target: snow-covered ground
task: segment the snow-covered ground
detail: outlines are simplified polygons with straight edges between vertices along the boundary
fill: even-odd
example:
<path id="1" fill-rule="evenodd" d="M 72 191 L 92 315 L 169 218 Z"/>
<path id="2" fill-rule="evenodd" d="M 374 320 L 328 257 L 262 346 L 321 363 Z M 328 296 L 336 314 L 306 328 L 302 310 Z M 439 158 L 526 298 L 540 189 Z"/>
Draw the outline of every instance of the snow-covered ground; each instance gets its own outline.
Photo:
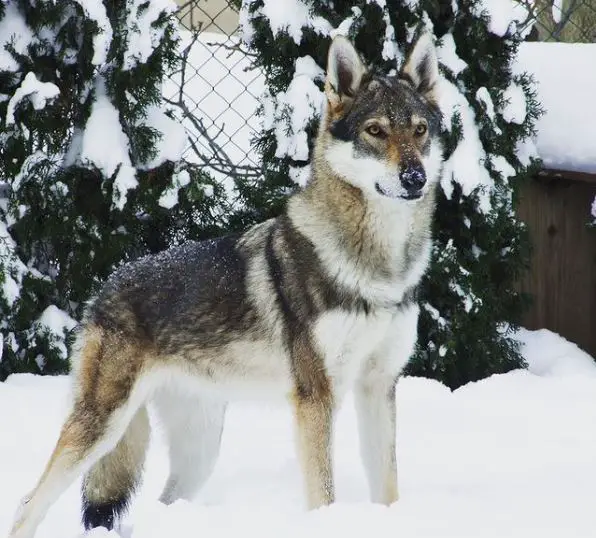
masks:
<path id="1" fill-rule="evenodd" d="M 596 470 L 596 366 L 592 358 L 552 332 L 542 331 L 519 333 L 531 368 L 491 377 L 451 392 L 437 382 L 418 378 L 403 378 L 398 385 L 398 454 L 401 501 L 388 508 L 369 503 L 358 451 L 352 401 L 346 401 L 338 419 L 335 445 L 338 501 L 334 506 L 307 513 L 303 508 L 300 476 L 292 439 L 291 414 L 288 408 L 278 409 L 256 404 L 236 405 L 229 409 L 220 460 L 211 479 L 193 502 L 182 502 L 166 507 L 156 500 L 167 474 L 166 450 L 157 432 L 148 457 L 146 480 L 119 532 L 96 529 L 89 536 L 135 538 L 233 537 L 238 536 L 326 538 L 345 534 L 410 538 L 558 537 L 575 538 L 593 537 Z M 37 478 L 54 443 L 65 412 L 67 381 L 63 376 L 55 378 L 16 374 L 0 385 L 1 432 L 0 451 L 0 535 L 6 537 L 16 503 Z M 57 501 L 37 533 L 38 538 L 80 537 L 78 483 Z"/>

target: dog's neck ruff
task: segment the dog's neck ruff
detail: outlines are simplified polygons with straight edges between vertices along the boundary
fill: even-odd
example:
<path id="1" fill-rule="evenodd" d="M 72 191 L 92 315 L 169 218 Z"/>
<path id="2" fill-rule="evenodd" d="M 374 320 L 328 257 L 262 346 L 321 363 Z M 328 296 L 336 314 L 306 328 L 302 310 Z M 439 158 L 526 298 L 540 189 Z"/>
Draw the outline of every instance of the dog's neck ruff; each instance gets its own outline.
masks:
<path id="1" fill-rule="evenodd" d="M 295 227 L 311 244 L 321 266 L 328 277 L 338 288 L 362 299 L 370 309 L 398 309 L 416 300 L 416 289 L 430 259 L 430 240 L 425 236 L 412 235 L 412 211 L 405 208 L 397 218 L 384 211 L 372 214 L 366 200 L 356 195 L 350 186 L 344 196 L 328 192 L 324 186 L 321 193 L 313 184 L 308 192 L 303 192 L 293 198 L 288 205 L 288 216 Z"/>

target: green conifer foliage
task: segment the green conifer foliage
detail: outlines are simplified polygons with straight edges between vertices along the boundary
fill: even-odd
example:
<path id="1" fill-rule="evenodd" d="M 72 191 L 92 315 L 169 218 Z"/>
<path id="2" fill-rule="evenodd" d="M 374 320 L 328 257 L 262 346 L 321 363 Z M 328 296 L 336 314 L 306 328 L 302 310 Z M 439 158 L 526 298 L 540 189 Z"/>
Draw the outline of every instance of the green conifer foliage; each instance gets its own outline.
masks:
<path id="1" fill-rule="evenodd" d="M 181 172 L 176 157 L 167 151 L 168 135 L 155 124 L 177 127 L 163 116 L 161 86 L 164 75 L 175 66 L 178 24 L 169 2 L 154 0 L 37 2 L 32 0 L 9 0 L 0 4 L 0 181 L 3 188 L 0 230 L 4 247 L 0 248 L 0 280 L 4 279 L 0 303 L 3 344 L 0 379 L 12 372 L 27 371 L 46 373 L 65 372 L 68 338 L 96 286 L 123 260 L 166 247 L 178 230 L 189 226 L 184 210 L 192 199 L 193 184 L 179 181 Z M 167 189 L 178 189 L 179 203 L 174 209 L 162 207 L 158 201 Z"/>
<path id="2" fill-rule="evenodd" d="M 418 348 L 404 373 L 436 378 L 452 388 L 487 376 L 525 366 L 511 331 L 515 329 L 527 302 L 514 285 L 528 265 L 530 246 L 524 225 L 514 213 L 518 189 L 539 163 L 527 148 L 536 118 L 541 113 L 529 75 L 514 75 L 511 68 L 522 33 L 521 24 L 512 21 L 508 28 L 498 28 L 480 1 L 390 0 L 363 1 L 321 0 L 246 0 L 241 3 L 244 41 L 256 55 L 256 65 L 264 70 L 269 94 L 261 110 L 266 126 L 259 143 L 269 168 L 263 183 L 246 194 L 247 206 L 267 207 L 273 215 L 283 206 L 284 197 L 308 176 L 308 161 L 323 99 L 323 71 L 331 38 L 337 31 L 351 38 L 367 63 L 387 74 L 398 70 L 411 43 L 423 28 L 434 32 L 439 50 L 443 97 L 445 163 L 433 231 L 435 242 L 431 267 L 422 284 Z"/>

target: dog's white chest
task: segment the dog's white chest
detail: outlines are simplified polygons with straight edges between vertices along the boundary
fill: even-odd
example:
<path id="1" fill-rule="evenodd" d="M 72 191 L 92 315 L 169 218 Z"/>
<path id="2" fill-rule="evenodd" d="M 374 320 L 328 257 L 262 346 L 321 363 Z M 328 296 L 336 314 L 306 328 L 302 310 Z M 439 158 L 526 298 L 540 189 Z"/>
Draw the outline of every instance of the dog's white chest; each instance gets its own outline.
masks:
<path id="1" fill-rule="evenodd" d="M 364 363 L 379 346 L 386 337 L 394 317 L 390 311 L 374 314 L 354 313 L 339 309 L 322 314 L 315 325 L 314 334 L 316 344 L 323 355 L 328 374 L 338 388 L 351 385 L 362 369 Z"/>

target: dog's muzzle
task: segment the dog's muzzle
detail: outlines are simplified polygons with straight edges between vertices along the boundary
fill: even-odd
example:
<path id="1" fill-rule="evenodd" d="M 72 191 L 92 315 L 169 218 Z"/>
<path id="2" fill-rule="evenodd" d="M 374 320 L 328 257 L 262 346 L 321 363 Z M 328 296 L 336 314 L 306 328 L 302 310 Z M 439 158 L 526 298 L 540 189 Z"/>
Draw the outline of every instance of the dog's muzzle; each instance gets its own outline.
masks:
<path id="1" fill-rule="evenodd" d="M 399 180 L 401 188 L 397 189 L 397 192 L 391 192 L 382 186 L 379 182 L 375 183 L 375 188 L 378 193 L 382 195 L 394 198 L 397 197 L 406 200 L 416 200 L 422 197 L 423 193 L 422 190 L 426 183 L 426 175 L 422 166 L 412 166 L 403 169 L 399 174 Z"/>

